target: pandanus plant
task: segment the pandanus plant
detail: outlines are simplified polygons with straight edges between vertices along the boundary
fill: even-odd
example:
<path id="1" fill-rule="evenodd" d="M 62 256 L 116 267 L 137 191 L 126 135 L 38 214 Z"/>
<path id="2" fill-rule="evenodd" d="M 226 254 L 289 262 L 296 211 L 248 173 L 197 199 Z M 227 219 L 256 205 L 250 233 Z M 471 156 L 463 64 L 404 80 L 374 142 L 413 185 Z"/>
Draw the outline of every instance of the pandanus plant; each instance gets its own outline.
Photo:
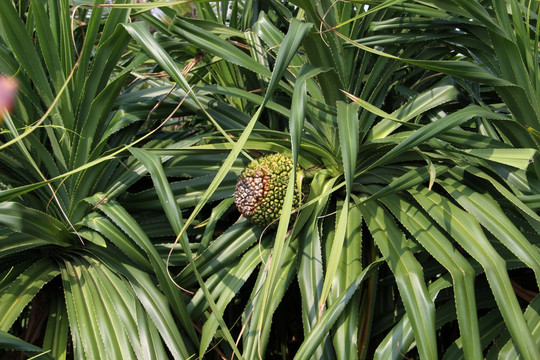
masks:
<path id="1" fill-rule="evenodd" d="M 146 11 L 161 4 L 102 3 L 70 10 L 68 1 L 30 1 L 29 6 L 13 1 L 0 2 L 0 72 L 18 79 L 20 90 L 13 112 L 5 116 L 1 149 L 0 345 L 51 358 L 326 358 L 330 359 L 383 358 L 538 358 L 538 287 L 540 271 L 538 197 L 538 55 L 537 4 L 518 1 L 422 1 L 316 2 L 248 1 L 196 2 L 197 18 L 187 18 L 164 6 L 160 18 Z M 262 208 L 272 216 L 260 216 Z"/>

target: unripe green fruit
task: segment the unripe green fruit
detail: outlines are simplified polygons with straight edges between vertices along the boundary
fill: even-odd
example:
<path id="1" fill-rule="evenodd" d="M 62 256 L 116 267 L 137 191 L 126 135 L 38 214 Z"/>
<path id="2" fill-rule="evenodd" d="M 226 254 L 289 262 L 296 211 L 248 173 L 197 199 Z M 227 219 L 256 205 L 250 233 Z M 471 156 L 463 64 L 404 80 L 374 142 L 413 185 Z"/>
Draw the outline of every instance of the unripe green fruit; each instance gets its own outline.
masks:
<path id="1" fill-rule="evenodd" d="M 237 182 L 234 194 L 236 205 L 238 209 L 248 220 L 257 225 L 265 227 L 271 224 L 281 216 L 281 210 L 286 193 L 290 175 L 293 167 L 293 163 L 292 158 L 283 154 L 278 153 L 267 155 L 259 158 L 248 165 L 241 174 Z M 301 193 L 296 187 L 293 202 L 293 208 L 298 207 L 301 199 Z M 302 170 L 297 168 L 297 180 L 302 175 Z M 276 221 L 273 225 L 277 225 Z"/>

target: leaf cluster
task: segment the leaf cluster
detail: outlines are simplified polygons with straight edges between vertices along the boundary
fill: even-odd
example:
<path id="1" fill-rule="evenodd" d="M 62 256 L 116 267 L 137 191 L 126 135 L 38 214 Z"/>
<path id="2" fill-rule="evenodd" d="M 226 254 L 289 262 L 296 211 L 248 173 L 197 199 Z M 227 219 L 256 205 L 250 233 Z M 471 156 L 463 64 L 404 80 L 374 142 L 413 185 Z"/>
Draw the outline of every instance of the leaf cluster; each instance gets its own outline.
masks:
<path id="1" fill-rule="evenodd" d="M 205 1 L 133 4 L 129 1 L 29 1 L 0 1 L 0 73 L 17 78 L 20 90 L 12 113 L 3 112 L 0 151 L 0 348 L 53 359 L 141 358 L 156 359 L 225 358 L 366 359 L 538 358 L 540 265 L 538 201 L 540 190 L 537 155 L 540 141 L 540 97 L 538 3 L 524 0 L 384 1 Z M 292 170 L 276 229 L 253 226 L 236 212 L 232 196 L 238 176 L 250 161 L 268 153 L 285 153 L 306 171 L 303 180 Z M 304 193 L 300 207 L 293 206 L 298 188 Z"/>

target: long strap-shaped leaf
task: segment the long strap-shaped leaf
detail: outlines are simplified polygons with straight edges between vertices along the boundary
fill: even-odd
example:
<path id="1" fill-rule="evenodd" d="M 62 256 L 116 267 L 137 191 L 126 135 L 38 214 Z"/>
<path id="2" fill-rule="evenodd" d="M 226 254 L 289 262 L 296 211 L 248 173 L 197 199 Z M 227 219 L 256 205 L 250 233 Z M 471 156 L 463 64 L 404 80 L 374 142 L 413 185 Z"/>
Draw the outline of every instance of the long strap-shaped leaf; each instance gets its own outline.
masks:
<path id="1" fill-rule="evenodd" d="M 311 359 L 316 350 L 330 330 L 345 308 L 347 304 L 355 293 L 359 285 L 377 269 L 381 264 L 382 259 L 372 263 L 362 271 L 362 273 L 355 279 L 344 293 L 340 297 L 336 299 L 333 305 L 328 308 L 321 318 L 319 322 L 315 325 L 298 350 L 294 358 L 300 360 L 307 359 Z"/>
<path id="2" fill-rule="evenodd" d="M 100 280 L 103 276 L 103 272 L 99 270 L 101 263 L 97 264 L 94 259 L 90 258 L 91 264 L 79 257 L 74 257 L 64 263 L 63 276 L 65 276 L 64 270 L 66 270 L 70 280 L 63 279 L 65 284 L 70 283 L 66 290 L 66 298 L 73 302 L 75 312 L 68 313 L 73 327 L 79 326 L 83 335 L 81 340 L 88 358 L 95 358 L 95 356 L 105 356 L 112 358 L 133 359 L 135 358 L 123 325 L 118 317 L 116 305 L 117 299 L 112 300 L 108 298 Z M 95 341 L 90 340 L 95 336 Z"/>
<path id="3" fill-rule="evenodd" d="M 345 176 L 346 190 L 346 197 L 338 214 L 338 221 L 327 264 L 325 278 L 323 285 L 319 306 L 319 319 L 322 314 L 323 309 L 335 276 L 340 259 L 347 228 L 349 207 L 351 190 L 355 169 L 358 150 L 359 137 L 358 130 L 359 126 L 357 112 L 359 107 L 355 104 L 346 104 L 342 102 L 338 102 L 337 106 L 338 114 L 337 118 L 344 172 Z"/>
<path id="4" fill-rule="evenodd" d="M 196 269 L 200 276 L 206 277 L 217 271 L 221 270 L 231 262 L 235 260 L 250 247 L 260 239 L 261 232 L 260 229 L 253 229 L 253 226 L 244 220 L 238 222 L 233 225 L 211 243 L 209 247 L 194 259 L 193 263 L 187 266 L 176 276 L 174 280 L 188 287 L 193 286 L 197 281 L 196 277 L 194 273 Z"/>
<path id="5" fill-rule="evenodd" d="M 210 32 L 204 30 L 192 23 L 190 23 L 176 16 L 171 26 L 171 30 L 186 39 L 194 45 L 229 62 L 243 67 L 265 76 L 270 77 L 271 73 L 269 69 L 262 65 L 253 58 L 229 42 Z"/>
<path id="6" fill-rule="evenodd" d="M 421 114 L 442 104 L 455 100 L 458 92 L 456 87 L 450 78 L 444 78 L 440 83 L 426 91 L 417 95 L 405 104 L 396 110 L 391 115 L 402 121 L 408 121 Z M 386 137 L 400 127 L 401 123 L 397 122 L 392 119 L 383 119 L 372 128 L 366 136 L 366 140 L 372 140 Z"/>
<path id="7" fill-rule="evenodd" d="M 151 264 L 145 256 L 145 252 L 141 247 L 129 240 L 119 228 L 114 225 L 114 223 L 105 217 L 97 213 L 91 213 L 81 221 L 81 224 L 90 228 L 101 234 L 109 241 L 115 245 L 142 269 L 151 272 L 153 269 Z"/>
<path id="8" fill-rule="evenodd" d="M 30 266 L 9 284 L 6 291 L 0 294 L 0 330 L 4 331 L 8 331 L 19 316 L 23 310 L 39 291 L 41 287 L 53 279 L 59 272 L 58 268 L 52 259 L 47 257 L 35 262 Z"/>
<path id="9" fill-rule="evenodd" d="M 186 306 L 181 297 L 179 291 L 171 282 L 168 275 L 165 264 L 152 243 L 137 223 L 123 207 L 113 200 L 106 200 L 102 194 L 97 194 L 88 200 L 96 206 L 102 211 L 139 246 L 144 250 L 150 261 L 163 292 L 167 297 L 173 310 L 182 323 L 183 327 L 187 332 L 194 343 L 197 343 L 197 337 L 194 330 L 188 312 L 187 314 Z"/>
<path id="10" fill-rule="evenodd" d="M 304 238 L 309 245 L 306 252 L 314 257 L 309 256 L 309 261 L 302 256 L 301 264 L 306 264 L 307 268 L 302 271 L 307 275 L 305 277 L 299 276 L 299 282 L 302 288 L 304 300 L 308 308 L 302 308 L 305 319 L 304 328 L 306 330 L 310 328 L 313 322 L 315 313 L 311 314 L 314 299 L 320 300 L 320 284 L 314 284 L 320 280 L 317 274 L 322 275 L 322 268 L 321 263 L 312 260 L 318 258 L 322 261 L 318 234 L 310 230 L 317 228 L 308 226 L 306 232 L 311 233 Z M 291 144 L 295 169 L 297 161 L 303 132 L 307 91 L 307 87 L 306 80 L 310 72 L 315 74 L 313 70 L 306 73 L 308 66 L 303 66 L 295 85 L 293 96 L 290 122 Z M 312 185 L 316 187 L 323 184 L 325 176 L 317 176 Z M 321 207 L 326 206 L 327 198 L 321 201 L 315 206 L 320 209 L 319 216 L 322 211 Z M 310 217 L 311 222 L 313 226 L 317 220 L 316 218 Z M 312 285 L 315 285 L 310 289 L 307 288 Z M 302 250 L 301 254 L 306 254 Z M 332 180 L 329 184 L 333 184 Z"/>
<path id="11" fill-rule="evenodd" d="M 405 313 L 399 321 L 392 328 L 386 335 L 384 339 L 378 346 L 374 355 L 375 360 L 391 359 L 396 360 L 401 360 L 406 352 L 411 349 L 415 342 L 414 335 L 414 331 L 411 325 L 409 314 Z M 451 321 L 455 321 L 455 305 L 451 302 L 447 302 L 441 306 L 437 306 L 435 327 L 439 329 L 445 324 Z M 442 290 L 452 287 L 452 283 L 448 274 L 446 274 L 429 284 L 428 288 L 430 297 L 434 302 Z"/>
<path id="12" fill-rule="evenodd" d="M 381 200 L 389 209 L 396 218 L 417 240 L 426 250 L 450 272 L 454 285 L 454 290 L 457 314 L 463 340 L 463 351 L 466 359 L 477 359 L 482 357 L 480 344 L 474 287 L 474 279 L 475 271 L 466 259 L 460 254 L 456 250 L 444 234 L 432 225 L 432 220 L 415 205 L 409 202 L 404 198 L 392 193 Z"/>
<path id="13" fill-rule="evenodd" d="M 193 348 L 187 349 L 185 345 L 189 345 L 183 337 L 179 329 L 178 323 L 171 311 L 172 304 L 163 293 L 162 289 L 157 286 L 154 279 L 147 272 L 132 264 L 132 262 L 125 258 L 104 250 L 104 248 L 95 246 L 92 251 L 96 254 L 116 272 L 122 274 L 129 282 L 138 300 L 134 305 L 136 308 L 136 314 L 130 314 L 136 317 L 137 327 L 140 346 L 140 350 L 145 353 L 145 358 L 163 358 L 162 355 L 154 355 L 153 353 L 159 354 L 162 352 L 159 337 L 161 337 L 168 347 L 176 359 L 188 359 L 193 353 Z M 154 330 L 158 329 L 159 334 Z"/>
<path id="14" fill-rule="evenodd" d="M 337 102 L 337 118 L 343 165 L 347 194 L 350 195 L 355 170 L 359 144 L 359 133 L 358 110 L 359 106 L 355 104 L 346 104 L 342 102 Z"/>
<path id="15" fill-rule="evenodd" d="M 534 271 L 537 279 L 537 284 L 540 284 L 540 254 L 537 247 L 533 246 L 505 214 L 499 205 L 494 199 L 473 190 L 465 185 L 461 182 L 453 179 L 448 178 L 443 181 L 439 181 L 443 186 L 459 203 L 467 212 L 476 217 L 478 221 L 522 261 Z"/>
<path id="16" fill-rule="evenodd" d="M 346 234 L 338 267 L 328 300 L 329 306 L 333 305 L 336 298 L 346 291 L 349 287 L 361 273 L 362 269 L 362 259 L 368 257 L 363 254 L 363 242 L 364 240 L 362 228 L 363 224 L 363 218 L 360 209 L 354 207 L 349 209 Z M 358 291 L 350 301 L 347 307 L 334 327 L 333 334 L 333 344 L 338 359 L 351 360 L 359 358 L 360 342 L 358 338 L 359 330 L 363 327 L 358 324 L 370 324 L 373 316 L 372 312 L 368 311 L 362 311 L 362 300 L 365 299 L 365 291 Z M 367 290 L 365 283 L 362 290 Z M 370 263 L 368 259 L 365 263 Z"/>
<path id="17" fill-rule="evenodd" d="M 270 19 L 267 14 L 263 12 L 259 12 L 259 17 L 257 22 L 253 26 L 253 33 L 247 33 L 247 36 L 252 36 L 263 41 L 269 49 L 278 49 L 281 45 L 285 36 Z M 306 86 L 311 96 L 307 99 L 308 103 L 312 98 L 318 100 L 316 101 L 324 102 L 321 90 L 316 80 L 311 78 L 306 80 Z M 300 71 L 305 66 L 305 62 L 301 56 L 301 54 L 296 54 L 291 61 L 290 75 L 298 78 L 301 76 Z M 261 47 L 252 49 L 252 52 L 260 51 Z M 259 55 L 265 60 L 264 53 Z M 296 90 L 297 83 L 296 82 L 295 88 Z"/>
<path id="18" fill-rule="evenodd" d="M 484 171 L 475 167 L 467 165 L 463 166 L 462 164 L 462 168 L 467 172 L 479 178 L 484 179 L 491 183 L 500 193 L 503 196 L 518 209 L 525 217 L 537 232 L 540 234 L 540 216 L 535 212 L 528 206 L 523 202 L 511 191 L 505 186 L 501 182 L 489 175 Z M 461 168 L 453 168 L 452 171 L 454 173 L 462 174 L 463 170 Z"/>
<path id="19" fill-rule="evenodd" d="M 84 259 L 91 264 L 86 269 L 86 276 L 92 293 L 99 294 L 97 306 L 104 315 L 112 320 L 99 318 L 98 321 L 103 321 L 104 325 L 104 329 L 111 332 L 111 337 L 116 337 L 119 343 L 118 348 L 121 352 L 122 359 L 128 358 L 130 351 L 124 347 L 131 346 L 138 358 L 142 358 L 143 351 L 149 342 L 144 342 L 144 337 L 139 335 L 139 331 L 144 334 L 144 328 L 150 325 L 137 322 L 136 311 L 137 306 L 140 306 L 132 289 L 119 274 L 114 272 L 108 267 L 103 265 L 102 261 L 85 255 Z M 120 334 L 125 332 L 125 337 Z"/>
<path id="20" fill-rule="evenodd" d="M 532 360 L 540 358 L 540 354 L 529 329 L 525 321 L 508 275 L 505 261 L 496 251 L 487 239 L 476 219 L 440 195 L 426 189 L 410 191 L 415 198 L 431 217 L 473 257 L 482 265 L 496 301 L 511 335 L 523 358 Z"/>
<path id="21" fill-rule="evenodd" d="M 0 349 L 8 349 L 15 350 L 23 352 L 29 356 L 34 355 L 32 358 L 37 358 L 45 360 L 51 360 L 55 359 L 53 356 L 43 349 L 22 340 L 4 331 L 0 331 Z"/>
<path id="22" fill-rule="evenodd" d="M 51 305 L 49 308 L 49 312 L 48 319 L 43 341 L 43 348 L 48 350 L 55 359 L 59 359 L 67 352 L 69 333 L 69 322 L 64 299 L 61 297 L 53 297 L 51 300 Z"/>
<path id="23" fill-rule="evenodd" d="M 478 106 L 471 105 L 436 121 L 430 123 L 415 131 L 414 133 L 369 166 L 370 169 L 374 168 L 380 165 L 398 155 L 434 137 L 462 124 L 463 123 L 477 116 L 494 119 L 507 119 L 505 117 L 486 110 Z"/>
<path id="24" fill-rule="evenodd" d="M 133 148 L 129 150 L 143 163 L 150 173 L 155 187 L 166 215 L 176 234 L 182 231 L 183 222 L 181 212 L 164 172 L 161 161 L 158 157 L 149 154 L 141 149 Z M 232 349 L 239 355 L 240 353 L 230 332 L 212 296 L 206 286 L 195 265 L 187 234 L 184 232 L 180 239 L 180 241 L 196 277 L 215 317 Z M 201 344 L 199 356 L 203 356 L 209 343 Z"/>
<path id="25" fill-rule="evenodd" d="M 381 206 L 374 202 L 369 202 L 359 206 L 371 233 L 394 275 L 402 300 L 411 322 L 421 359 L 438 359 L 436 336 L 435 319 L 435 307 L 429 295 L 423 276 L 423 269 L 407 246 L 403 232 L 397 226 L 390 214 Z"/>
<path id="26" fill-rule="evenodd" d="M 93 302 L 92 298 L 86 298 L 83 292 L 85 277 L 82 269 L 72 262 L 67 259 L 60 266 L 67 311 L 70 322 L 70 329 L 72 333 L 73 349 L 75 357 L 81 359 L 102 358 L 106 353 L 103 348 L 103 339 L 99 336 L 99 331 L 96 327 L 95 312 L 87 309 L 93 309 Z"/>
<path id="27" fill-rule="evenodd" d="M 524 315 L 529 325 L 532 330 L 534 338 L 537 339 L 537 346 L 539 345 L 540 333 L 540 296 L 536 296 L 534 300 L 530 303 L 525 312 Z M 499 354 L 499 359 L 511 360 L 514 359 L 519 358 L 519 351 L 515 345 L 515 341 L 509 340 L 504 346 L 501 350 Z"/>
<path id="28" fill-rule="evenodd" d="M 270 298 L 263 296 L 264 287 L 268 287 L 267 266 L 260 268 L 259 275 L 252 291 L 251 296 L 244 311 L 245 327 L 243 339 L 244 349 L 244 357 L 247 359 L 263 359 L 271 330 L 272 315 L 280 303 L 286 291 L 297 272 L 296 268 L 297 258 L 298 242 L 296 238 L 290 237 L 294 239 L 287 242 L 286 246 L 282 253 L 281 262 L 272 290 Z M 272 254 L 262 259 L 267 265 L 275 252 L 275 244 L 272 249 Z M 261 323 L 256 320 L 262 319 Z"/>
<path id="29" fill-rule="evenodd" d="M 220 312 L 219 314 L 223 314 L 226 308 L 258 264 L 269 256 L 270 248 L 267 241 L 266 247 L 262 248 L 258 247 L 252 247 L 233 268 L 229 267 L 219 272 L 215 278 L 218 283 L 216 287 L 222 288 L 219 294 L 219 300 L 215 302 Z M 217 316 L 213 313 L 205 323 L 202 331 L 201 338 L 200 357 L 206 350 L 214 336 L 218 326 Z M 213 294 L 218 289 L 213 289 Z"/>
<path id="30" fill-rule="evenodd" d="M 69 233 L 65 226 L 58 220 L 47 214 L 14 202 L 5 202 L 0 204 L 0 225 L 4 226 L 16 232 L 25 234 L 48 242 L 52 244 L 63 246 L 68 246 L 72 244 Z"/>
<path id="31" fill-rule="evenodd" d="M 313 210 L 306 222 L 304 229 L 299 236 L 299 266 L 297 275 L 302 301 L 302 315 L 304 330 L 304 336 L 307 337 L 318 322 L 318 310 L 320 301 L 322 286 L 322 279 L 324 278 L 323 261 L 321 245 L 321 239 L 318 226 L 319 218 L 327 207 L 330 194 L 329 193 L 311 206 Z M 325 192 L 325 189 L 332 188 L 337 178 L 327 179 L 327 174 L 323 173 L 318 173 L 311 182 L 308 201 Z M 318 347 L 314 354 L 318 358 L 322 358 L 323 354 L 328 354 L 332 350 L 325 347 Z"/>

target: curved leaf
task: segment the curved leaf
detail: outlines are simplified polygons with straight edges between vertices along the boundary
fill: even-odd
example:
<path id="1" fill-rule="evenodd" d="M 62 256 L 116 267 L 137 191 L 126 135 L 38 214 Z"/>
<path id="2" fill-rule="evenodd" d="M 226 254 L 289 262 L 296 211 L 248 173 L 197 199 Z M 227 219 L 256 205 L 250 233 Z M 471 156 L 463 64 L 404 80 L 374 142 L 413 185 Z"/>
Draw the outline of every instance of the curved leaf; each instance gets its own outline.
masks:
<path id="1" fill-rule="evenodd" d="M 404 235 L 398 228 L 391 216 L 380 206 L 373 202 L 361 204 L 360 208 L 372 235 L 396 278 L 397 286 L 412 325 L 419 353 L 421 358 L 429 359 L 438 358 L 435 323 L 435 310 L 433 302 L 429 296 L 423 276 L 423 269 L 406 244 Z"/>
<path id="2" fill-rule="evenodd" d="M 55 359 L 50 353 L 34 345 L 28 343 L 4 331 L 0 331 L 0 349 L 21 351 L 32 357 L 32 359 L 38 359 L 43 360 L 48 359 L 52 360 Z"/>
<path id="3" fill-rule="evenodd" d="M 52 259 L 47 257 L 35 262 L 27 268 L 5 287 L 0 295 L 0 330 L 4 331 L 8 331 L 16 320 L 22 311 L 40 290 L 46 284 L 59 274 L 58 267 Z"/>
<path id="4" fill-rule="evenodd" d="M 475 218 L 471 215 L 458 208 L 453 203 L 445 201 L 439 194 L 423 189 L 411 193 L 429 215 L 474 258 L 482 265 L 500 310 L 509 330 L 523 357 L 527 359 L 533 359 L 539 356 L 535 346 L 535 342 L 525 321 L 508 276 L 504 259 L 496 252 L 487 239 Z"/>
<path id="5" fill-rule="evenodd" d="M 305 359 L 310 358 L 341 314 L 350 299 L 355 293 L 359 285 L 377 269 L 380 265 L 382 260 L 380 260 L 372 263 L 367 267 L 361 273 L 341 296 L 335 300 L 334 304 L 329 307 L 324 313 L 319 322 L 314 327 L 302 344 L 295 356 L 294 359 Z"/>

